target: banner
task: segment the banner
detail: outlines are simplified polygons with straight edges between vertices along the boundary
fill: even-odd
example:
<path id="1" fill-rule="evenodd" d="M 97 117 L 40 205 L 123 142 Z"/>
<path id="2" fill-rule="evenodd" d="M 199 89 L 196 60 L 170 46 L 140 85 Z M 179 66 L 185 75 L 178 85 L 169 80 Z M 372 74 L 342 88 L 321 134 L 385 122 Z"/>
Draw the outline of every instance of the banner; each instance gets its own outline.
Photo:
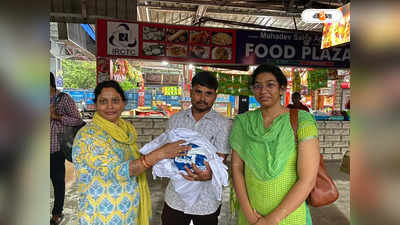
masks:
<path id="1" fill-rule="evenodd" d="M 129 62 L 125 59 L 117 59 L 113 65 L 113 67 L 111 75 L 111 80 L 114 80 L 118 82 L 122 82 L 126 80 L 127 78 L 128 68 L 128 64 Z"/>
<path id="2" fill-rule="evenodd" d="M 249 84 L 250 76 L 248 75 L 232 74 L 228 74 L 219 72 L 215 72 L 207 71 L 211 73 L 216 77 L 218 81 L 218 85 L 217 94 L 223 94 L 237 96 L 242 95 L 247 96 L 252 95 L 252 94 L 249 88 Z M 204 70 L 198 69 L 196 69 L 196 73 L 202 72 Z"/>
<path id="3" fill-rule="evenodd" d="M 102 57 L 97 57 L 96 60 L 96 70 L 97 74 L 96 82 L 97 84 L 111 79 L 111 77 L 112 63 L 110 58 Z"/>
<path id="4" fill-rule="evenodd" d="M 311 90 L 316 90 L 320 88 L 323 88 L 328 86 L 328 70 L 326 69 L 318 69 L 316 70 L 312 70 L 308 71 L 308 88 Z"/>
<path id="5" fill-rule="evenodd" d="M 239 64 L 246 65 L 256 65 L 268 62 L 283 66 L 318 67 L 335 68 L 350 68 L 350 47 L 344 46 L 321 49 L 322 34 L 317 32 L 296 32 L 290 33 L 263 31 L 239 30 L 216 28 L 159 24 L 98 19 L 96 24 L 97 44 L 97 53 L 99 57 L 148 59 L 153 60 L 164 60 L 172 62 L 202 63 L 235 65 Z"/>
<path id="6" fill-rule="evenodd" d="M 237 33 L 237 64 L 252 65 L 269 62 L 284 66 L 318 67 L 346 68 L 350 68 L 350 47 L 334 47 L 326 49 L 321 49 L 321 41 L 322 37 L 320 33 L 313 32 L 301 33 L 291 33 L 275 32 L 238 30 Z"/>
<path id="7" fill-rule="evenodd" d="M 332 46 L 339 45 L 348 42 L 350 42 L 350 3 L 349 3 L 339 8 L 338 9 L 342 12 L 343 16 L 342 20 L 340 22 L 330 23 L 324 23 L 324 25 L 322 37 L 322 44 L 321 48 L 328 48 Z"/>
<path id="8" fill-rule="evenodd" d="M 236 30 L 217 28 L 209 28 L 193 26 L 180 26 L 150 23 L 134 23 L 126 21 L 107 20 L 99 19 L 96 24 L 97 38 L 97 52 L 98 56 L 106 57 L 137 58 L 158 60 L 196 62 L 205 63 L 212 63 L 235 64 L 236 58 Z"/>

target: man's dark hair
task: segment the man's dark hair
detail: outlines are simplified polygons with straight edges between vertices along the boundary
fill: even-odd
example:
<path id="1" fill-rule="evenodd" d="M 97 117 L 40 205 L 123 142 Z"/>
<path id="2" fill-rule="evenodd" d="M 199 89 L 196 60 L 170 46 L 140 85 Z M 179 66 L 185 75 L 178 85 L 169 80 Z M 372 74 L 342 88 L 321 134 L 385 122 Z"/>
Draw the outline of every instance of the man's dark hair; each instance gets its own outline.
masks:
<path id="1" fill-rule="evenodd" d="M 54 75 L 51 71 L 50 74 L 50 85 L 52 88 L 56 88 L 56 84 Z"/>
<path id="2" fill-rule="evenodd" d="M 301 94 L 298 92 L 293 92 L 292 95 L 292 99 L 294 96 L 298 96 L 296 97 L 301 98 Z"/>
<path id="3" fill-rule="evenodd" d="M 195 73 L 197 74 L 193 77 L 191 85 L 193 87 L 197 85 L 205 86 L 206 87 L 212 89 L 217 90 L 218 86 L 218 82 L 215 76 L 211 72 L 205 71 L 201 71 L 203 72 Z"/>
<path id="4" fill-rule="evenodd" d="M 107 80 L 109 81 L 104 81 L 98 84 L 95 89 L 94 91 L 95 97 L 94 102 L 96 103 L 99 96 L 103 88 L 110 88 L 110 87 L 115 89 L 120 95 L 123 101 L 126 102 L 126 98 L 123 90 L 117 81 L 111 80 Z"/>
<path id="5" fill-rule="evenodd" d="M 285 86 L 287 86 L 287 79 L 279 67 L 272 64 L 262 64 L 255 69 L 251 77 L 251 81 L 250 83 L 252 87 L 255 83 L 256 78 L 258 74 L 265 73 L 269 73 L 273 74 L 280 86 L 280 87 Z"/>

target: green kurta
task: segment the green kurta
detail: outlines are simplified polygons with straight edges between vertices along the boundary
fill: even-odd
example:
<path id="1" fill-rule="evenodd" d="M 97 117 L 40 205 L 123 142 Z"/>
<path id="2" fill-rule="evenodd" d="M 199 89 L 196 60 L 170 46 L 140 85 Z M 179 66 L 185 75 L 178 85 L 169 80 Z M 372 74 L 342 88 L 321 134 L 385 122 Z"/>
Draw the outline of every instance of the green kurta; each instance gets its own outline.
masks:
<path id="1" fill-rule="evenodd" d="M 289 113 L 282 114 L 275 119 L 269 128 L 265 129 L 262 116 L 262 113 L 260 109 L 240 115 L 238 115 L 233 125 L 230 140 L 231 147 L 236 151 L 245 164 L 244 175 L 248 195 L 251 206 L 264 216 L 268 214 L 277 207 L 296 182 L 298 178 L 297 173 L 297 156 L 296 145 L 292 128 L 290 124 L 290 118 Z M 318 138 L 318 129 L 314 117 L 309 113 L 305 111 L 299 110 L 298 115 L 298 134 L 299 142 L 313 138 Z M 287 217 L 281 221 L 280 225 L 308 225 L 312 224 L 308 209 L 304 202 L 300 207 L 293 212 Z M 238 224 L 243 225 L 248 224 L 241 210 L 239 210 Z"/>

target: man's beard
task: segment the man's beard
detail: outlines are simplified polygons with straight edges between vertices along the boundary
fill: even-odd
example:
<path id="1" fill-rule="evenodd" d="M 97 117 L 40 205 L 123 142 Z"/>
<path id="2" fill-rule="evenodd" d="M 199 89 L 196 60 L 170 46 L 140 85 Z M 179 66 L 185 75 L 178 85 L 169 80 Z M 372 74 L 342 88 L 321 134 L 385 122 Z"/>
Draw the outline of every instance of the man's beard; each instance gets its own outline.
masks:
<path id="1" fill-rule="evenodd" d="M 201 113 L 206 112 L 211 110 L 212 106 L 209 106 L 207 104 L 203 103 L 206 105 L 207 105 L 207 107 L 205 108 L 200 108 L 196 107 L 196 104 L 193 104 L 192 106 L 196 111 Z M 198 105 L 200 102 L 197 102 Z"/>

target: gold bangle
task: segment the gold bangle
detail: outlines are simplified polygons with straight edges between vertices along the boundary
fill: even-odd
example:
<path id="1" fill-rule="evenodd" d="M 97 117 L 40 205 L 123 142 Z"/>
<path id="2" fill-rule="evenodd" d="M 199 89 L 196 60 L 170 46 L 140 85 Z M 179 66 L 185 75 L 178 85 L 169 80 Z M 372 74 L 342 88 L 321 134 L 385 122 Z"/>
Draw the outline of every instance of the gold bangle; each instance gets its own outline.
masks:
<path id="1" fill-rule="evenodd" d="M 147 168 L 143 159 L 143 157 L 140 157 L 140 162 L 142 163 L 143 167 L 147 169 Z"/>

